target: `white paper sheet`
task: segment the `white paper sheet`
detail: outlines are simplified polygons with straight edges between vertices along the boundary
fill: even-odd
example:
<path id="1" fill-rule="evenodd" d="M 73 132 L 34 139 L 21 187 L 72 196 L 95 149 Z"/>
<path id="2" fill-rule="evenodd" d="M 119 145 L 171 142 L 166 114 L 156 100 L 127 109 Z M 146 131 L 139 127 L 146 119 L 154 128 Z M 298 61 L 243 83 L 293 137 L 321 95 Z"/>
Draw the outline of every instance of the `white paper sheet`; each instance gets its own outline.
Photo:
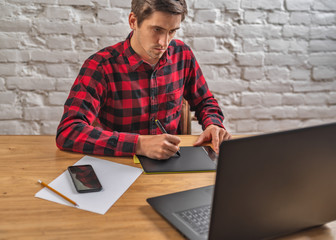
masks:
<path id="1" fill-rule="evenodd" d="M 143 171 L 142 169 L 112 162 L 88 156 L 85 156 L 73 165 L 78 165 L 91 164 L 103 188 L 100 192 L 82 193 L 78 193 L 75 188 L 71 179 L 70 175 L 67 170 L 48 185 L 74 201 L 79 205 L 79 209 L 85 210 L 101 214 L 105 214 L 108 210 L 133 183 L 141 174 Z M 74 207 L 73 205 L 45 187 L 44 188 L 35 194 L 35 197 Z"/>

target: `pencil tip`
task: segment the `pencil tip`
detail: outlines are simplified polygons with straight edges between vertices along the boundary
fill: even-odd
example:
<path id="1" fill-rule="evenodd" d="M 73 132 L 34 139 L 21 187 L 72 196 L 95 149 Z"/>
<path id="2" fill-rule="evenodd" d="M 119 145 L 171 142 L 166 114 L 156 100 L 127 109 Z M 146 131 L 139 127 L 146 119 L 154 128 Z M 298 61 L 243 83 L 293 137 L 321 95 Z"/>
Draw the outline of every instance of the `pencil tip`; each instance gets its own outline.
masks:
<path id="1" fill-rule="evenodd" d="M 42 181 L 40 180 L 38 180 L 38 183 L 42 183 Z"/>

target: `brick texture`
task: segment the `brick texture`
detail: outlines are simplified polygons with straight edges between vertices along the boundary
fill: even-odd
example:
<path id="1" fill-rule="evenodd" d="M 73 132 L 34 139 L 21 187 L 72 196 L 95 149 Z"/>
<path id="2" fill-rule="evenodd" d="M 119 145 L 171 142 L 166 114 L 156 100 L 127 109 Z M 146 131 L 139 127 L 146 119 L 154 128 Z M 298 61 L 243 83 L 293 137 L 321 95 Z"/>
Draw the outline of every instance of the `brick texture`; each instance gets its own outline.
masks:
<path id="1" fill-rule="evenodd" d="M 262 133 L 336 121 L 336 0 L 188 0 L 189 15 L 182 24 L 177 36 L 191 46 L 195 53 L 210 87 L 226 116 L 225 125 L 232 134 Z M 102 48 L 120 41 L 126 37 L 130 30 L 127 19 L 130 9 L 131 0 L 7 0 L 0 3 L 0 134 L 54 134 L 62 113 L 63 104 L 84 60 L 92 54 Z M 194 121 L 192 127 L 195 134 L 201 133 L 201 127 Z"/>

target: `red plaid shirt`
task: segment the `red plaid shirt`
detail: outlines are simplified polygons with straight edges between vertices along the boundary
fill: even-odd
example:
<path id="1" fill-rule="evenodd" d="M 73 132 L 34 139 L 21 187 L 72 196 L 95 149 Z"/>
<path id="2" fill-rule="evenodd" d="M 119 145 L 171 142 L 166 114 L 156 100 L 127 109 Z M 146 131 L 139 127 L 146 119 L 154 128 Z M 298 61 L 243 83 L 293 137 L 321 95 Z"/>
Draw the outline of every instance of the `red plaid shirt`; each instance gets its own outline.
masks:
<path id="1" fill-rule="evenodd" d="M 198 120 L 204 130 L 210 123 L 223 127 L 222 122 L 224 118 L 217 102 L 209 90 L 199 66 L 190 48 L 181 41 L 177 40 L 172 40 L 167 50 L 154 68 L 139 57 L 132 48 L 130 44 L 131 33 L 126 40 L 115 45 L 106 48 L 98 52 L 85 61 L 71 89 L 69 96 L 65 103 L 63 116 L 57 130 L 56 142 L 59 149 L 89 154 L 121 156 L 134 155 L 139 134 L 148 135 L 153 135 L 161 133 L 154 123 L 154 119 L 159 119 L 169 134 L 178 134 L 180 121 L 183 97 L 188 101 Z M 95 121 L 102 127 L 92 126 Z"/>

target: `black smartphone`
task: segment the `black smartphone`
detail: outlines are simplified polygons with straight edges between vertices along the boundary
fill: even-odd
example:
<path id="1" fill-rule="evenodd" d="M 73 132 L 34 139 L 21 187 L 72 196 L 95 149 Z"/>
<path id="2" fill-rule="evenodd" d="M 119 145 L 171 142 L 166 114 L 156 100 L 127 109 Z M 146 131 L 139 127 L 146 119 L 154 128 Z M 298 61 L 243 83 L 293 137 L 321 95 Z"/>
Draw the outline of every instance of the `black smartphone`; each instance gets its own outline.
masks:
<path id="1" fill-rule="evenodd" d="M 69 166 L 68 169 L 69 172 L 76 189 L 78 193 L 84 193 L 101 191 L 102 190 L 102 186 L 92 166 L 90 165 L 76 165 L 72 166 Z"/>

